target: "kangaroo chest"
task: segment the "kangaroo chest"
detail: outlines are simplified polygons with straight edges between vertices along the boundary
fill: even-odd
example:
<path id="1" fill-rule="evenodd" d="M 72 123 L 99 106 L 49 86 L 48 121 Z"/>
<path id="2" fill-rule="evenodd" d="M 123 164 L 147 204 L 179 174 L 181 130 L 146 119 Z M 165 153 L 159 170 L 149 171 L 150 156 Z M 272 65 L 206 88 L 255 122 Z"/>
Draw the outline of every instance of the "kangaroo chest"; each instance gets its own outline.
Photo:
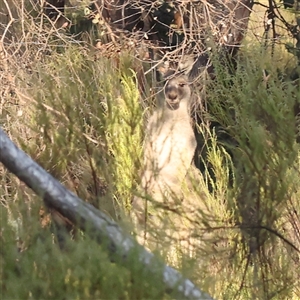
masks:
<path id="1" fill-rule="evenodd" d="M 159 117 L 153 119 L 151 126 L 152 127 L 149 135 L 150 149 L 149 157 L 157 168 L 161 171 L 165 168 L 171 169 L 175 172 L 182 168 L 187 169 L 191 162 L 193 157 L 196 146 L 196 142 L 194 134 L 188 114 L 181 117 L 176 116 L 170 116 L 164 120 L 164 118 Z"/>

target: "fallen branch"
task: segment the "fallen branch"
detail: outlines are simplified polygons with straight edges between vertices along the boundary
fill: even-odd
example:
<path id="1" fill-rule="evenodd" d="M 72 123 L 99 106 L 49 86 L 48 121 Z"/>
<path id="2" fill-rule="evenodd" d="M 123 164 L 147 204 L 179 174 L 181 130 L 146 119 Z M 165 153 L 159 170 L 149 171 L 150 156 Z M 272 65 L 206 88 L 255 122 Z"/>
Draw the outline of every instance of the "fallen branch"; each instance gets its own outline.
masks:
<path id="1" fill-rule="evenodd" d="M 79 198 L 63 186 L 40 166 L 21 150 L 12 142 L 0 127 L 0 160 L 6 168 L 14 174 L 43 199 L 47 206 L 56 210 L 71 221 L 80 228 L 103 245 L 107 247 L 108 252 L 112 259 L 118 258 L 120 261 L 125 262 L 131 251 L 136 252 L 140 262 L 148 271 L 157 276 L 162 272 L 163 277 L 163 281 L 166 287 L 166 292 L 171 293 L 177 292 L 181 299 L 185 298 L 190 299 L 209 299 L 214 300 L 210 296 L 198 289 L 189 279 L 185 279 L 178 271 L 166 265 L 162 265 L 156 257 L 141 246 L 127 233 L 116 223 L 103 213 Z"/>

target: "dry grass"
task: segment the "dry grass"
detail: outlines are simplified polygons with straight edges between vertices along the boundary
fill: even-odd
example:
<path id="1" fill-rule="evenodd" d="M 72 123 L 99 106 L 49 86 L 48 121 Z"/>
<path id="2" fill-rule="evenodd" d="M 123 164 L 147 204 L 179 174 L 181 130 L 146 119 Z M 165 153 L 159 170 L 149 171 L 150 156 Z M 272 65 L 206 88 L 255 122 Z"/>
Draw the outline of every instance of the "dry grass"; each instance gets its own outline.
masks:
<path id="1" fill-rule="evenodd" d="M 295 100 L 299 100 L 299 88 L 291 84 L 277 79 L 277 69 L 283 70 L 293 60 L 282 47 L 276 47 L 276 56 L 280 62 L 275 66 L 268 50 L 262 50 L 252 33 L 257 34 L 256 23 L 261 24 L 263 12 L 253 13 L 249 32 L 245 45 L 252 45 L 243 50 L 235 78 L 217 64 L 217 82 L 207 88 L 207 99 L 212 105 L 211 115 L 238 141 L 239 147 L 228 147 L 218 140 L 217 134 L 203 125 L 199 126 L 208 149 L 203 166 L 210 171 L 203 174 L 191 169 L 190 179 L 183 188 L 185 201 L 176 211 L 165 209 L 161 212 L 164 228 L 153 228 L 154 234 L 162 237 L 152 249 L 218 299 L 298 299 L 300 295 L 298 284 L 299 255 L 292 245 L 300 249 L 299 222 L 299 148 L 294 141 L 294 117 L 291 112 Z M 54 27 L 47 18 L 38 16 L 38 11 L 30 12 L 37 17 L 32 19 L 17 2 L 7 0 L 0 3 L 2 11 L 9 10 L 16 21 L 10 22 L 4 14 L 0 14 L 1 35 L 6 34 L 0 44 L 0 124 L 18 145 L 71 190 L 132 230 L 130 216 L 132 196 L 136 193 L 142 149 L 144 119 L 155 98 L 152 77 L 141 76 L 149 67 L 129 50 L 108 58 L 95 55 L 95 48 Z M 158 278 L 150 278 L 132 258 L 133 272 L 109 261 L 105 253 L 79 232 L 75 241 L 65 237 L 67 251 L 61 251 L 58 247 L 49 216 L 41 213 L 41 201 L 17 179 L 1 167 L 0 201 L 3 211 L 1 218 L 2 229 L 0 239 L 4 246 L 1 252 L 1 282 L 4 298 L 57 299 L 63 294 L 70 298 L 167 299 Z M 248 262 L 249 246 L 247 239 L 255 229 L 249 222 L 243 232 L 238 228 L 247 218 L 239 206 L 241 196 L 245 207 L 258 206 L 262 222 L 257 224 L 273 229 L 263 231 L 262 236 L 267 237 L 263 246 Z M 271 74 L 267 90 L 262 78 L 262 68 L 267 68 Z M 237 115 L 232 118 L 232 107 Z"/>

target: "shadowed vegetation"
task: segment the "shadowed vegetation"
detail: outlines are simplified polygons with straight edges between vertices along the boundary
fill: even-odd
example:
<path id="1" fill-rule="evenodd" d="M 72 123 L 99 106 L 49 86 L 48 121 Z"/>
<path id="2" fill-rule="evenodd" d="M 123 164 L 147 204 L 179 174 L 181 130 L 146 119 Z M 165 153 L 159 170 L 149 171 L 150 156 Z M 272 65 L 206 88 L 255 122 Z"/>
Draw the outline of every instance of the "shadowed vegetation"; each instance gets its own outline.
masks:
<path id="1" fill-rule="evenodd" d="M 205 80 L 204 111 L 198 111 L 202 121 L 193 125 L 198 132 L 198 151 L 201 172 L 193 165 L 183 186 L 183 202 L 178 208 L 158 207 L 165 224 L 160 228 L 150 228 L 160 238 L 159 242 L 150 244 L 149 248 L 168 263 L 177 268 L 199 286 L 217 299 L 299 299 L 300 238 L 299 199 L 300 164 L 294 103 L 300 103 L 299 79 L 288 76 L 299 62 L 297 55 L 288 55 L 285 47 L 277 46 L 275 56 L 281 60 L 276 66 L 270 50 L 252 42 L 249 34 L 237 59 L 235 71 L 218 60 L 212 50 L 215 78 Z M 155 94 L 161 88 L 150 71 L 144 75 L 153 65 L 140 61 L 133 49 L 119 49 L 110 56 L 98 51 L 87 42 L 83 43 L 69 32 L 52 28 L 48 19 L 42 27 L 31 23 L 29 15 L 23 16 L 16 10 L 27 22 L 15 24 L 17 35 L 23 38 L 24 45 L 17 52 L 7 50 L 18 48 L 18 44 L 4 45 L 3 59 L 0 65 L 0 123 L 12 139 L 45 169 L 80 197 L 109 215 L 135 236 L 137 230 L 132 223 L 132 199 L 137 193 L 141 177 L 144 127 L 155 104 Z M 1 206 L 0 259 L 0 282 L 3 299 L 172 299 L 177 295 L 167 295 L 160 278 L 151 277 L 139 264 L 134 256 L 129 258 L 130 269 L 109 260 L 107 254 L 81 231 L 77 231 L 61 217 L 43 207 L 40 199 L 1 165 L 0 202 Z M 176 240 L 175 235 L 182 232 L 183 240 Z M 201 94 L 198 88 L 196 81 L 194 93 Z M 91 42 L 94 35 L 86 33 Z M 67 16 L 72 16 L 68 7 Z"/>

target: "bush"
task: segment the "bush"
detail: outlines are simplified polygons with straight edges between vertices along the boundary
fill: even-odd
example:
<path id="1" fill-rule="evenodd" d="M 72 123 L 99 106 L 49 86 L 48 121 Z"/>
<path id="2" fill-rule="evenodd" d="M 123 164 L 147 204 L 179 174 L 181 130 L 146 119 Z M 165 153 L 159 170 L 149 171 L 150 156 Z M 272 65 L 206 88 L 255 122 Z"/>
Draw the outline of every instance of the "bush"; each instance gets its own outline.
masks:
<path id="1" fill-rule="evenodd" d="M 298 287 L 299 251 L 294 250 L 300 248 L 298 211 L 299 149 L 296 138 L 295 102 L 300 101 L 298 82 L 285 79 L 286 65 L 294 65 L 297 57 L 288 56 L 282 47 L 276 48 L 283 62 L 275 67 L 270 53 L 259 46 L 246 45 L 237 60 L 234 74 L 222 63 L 212 57 L 215 69 L 215 80 L 207 80 L 205 122 L 196 125 L 205 150 L 202 155 L 203 174 L 192 168 L 185 186 L 183 205 L 174 211 L 163 211 L 168 227 L 158 231 L 163 237 L 159 243 L 151 246 L 152 250 L 218 299 L 298 299 L 300 295 Z M 154 98 L 153 79 L 143 75 L 150 67 L 135 57 L 130 49 L 107 57 L 101 52 L 100 58 L 88 43 L 82 43 L 67 32 L 53 29 L 49 19 L 45 23 L 36 10 L 36 22 L 16 9 L 19 16 L 24 18 L 24 24 L 15 24 L 18 40 L 24 42 L 21 51 L 3 53 L 6 59 L 1 67 L 1 90 L 0 117 L 2 125 L 15 142 L 44 168 L 80 197 L 108 214 L 130 231 L 135 231 L 130 219 L 131 201 L 139 182 L 145 121 Z M 160 278 L 152 278 L 132 256 L 130 269 L 110 261 L 102 248 L 79 231 L 73 237 L 63 232 L 64 243 L 61 250 L 54 222 L 40 204 L 40 200 L 16 178 L 2 168 L 0 189 L 1 215 L 1 286 L 3 299 L 26 298 L 69 299 L 155 299 L 175 297 L 166 294 Z M 167 236 L 181 231 L 188 234 L 188 241 L 167 243 Z M 18 49 L 19 42 L 4 49 Z M 145 83 L 141 92 L 141 78 Z M 266 69 L 270 75 L 262 72 Z"/>

